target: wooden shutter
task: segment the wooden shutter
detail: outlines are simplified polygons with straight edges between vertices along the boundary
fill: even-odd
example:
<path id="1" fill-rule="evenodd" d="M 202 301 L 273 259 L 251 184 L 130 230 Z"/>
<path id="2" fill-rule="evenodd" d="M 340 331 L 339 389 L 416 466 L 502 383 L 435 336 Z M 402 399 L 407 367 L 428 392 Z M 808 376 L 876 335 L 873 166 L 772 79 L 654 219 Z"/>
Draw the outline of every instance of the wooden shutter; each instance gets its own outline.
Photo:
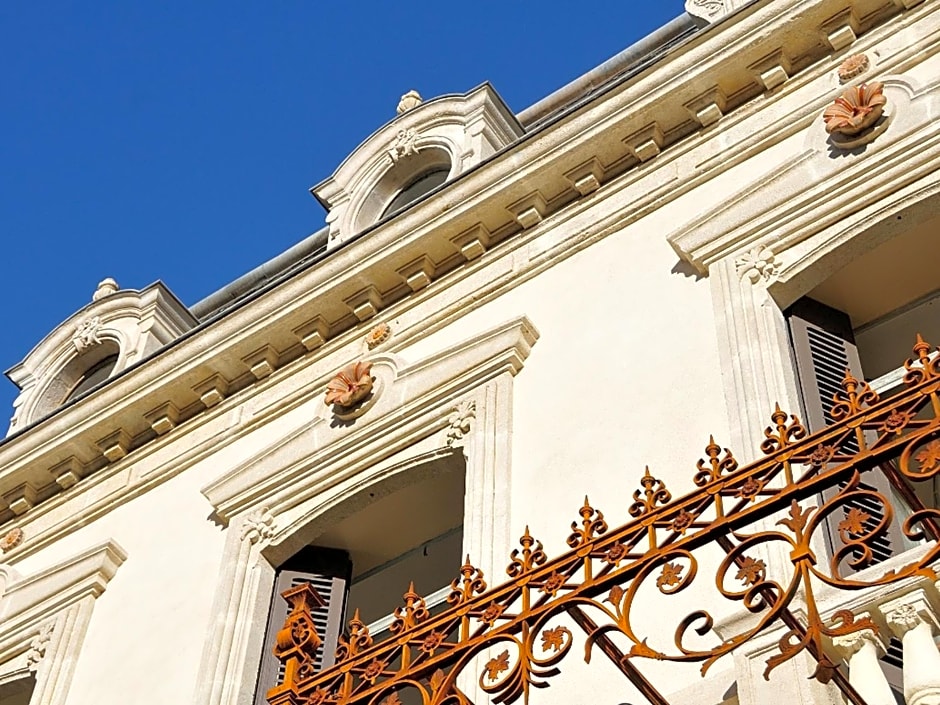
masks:
<path id="1" fill-rule="evenodd" d="M 833 423 L 831 412 L 834 405 L 834 395 L 842 390 L 841 384 L 847 369 L 859 380 L 864 379 L 849 317 L 844 313 L 808 298 L 803 298 L 787 312 L 803 400 L 805 421 L 810 432 L 816 432 Z M 874 538 L 870 543 L 873 553 L 873 562 L 880 562 L 905 549 L 900 526 L 900 518 L 896 510 L 893 522 L 884 535 Z M 882 473 L 876 470 L 864 474 L 860 488 L 877 490 L 899 508 L 889 482 Z M 855 507 L 878 519 L 882 514 L 879 502 L 860 499 L 846 504 L 845 509 Z M 830 520 L 828 541 L 830 550 L 841 544 L 837 528 L 838 520 L 834 515 Z M 848 452 L 858 452 L 857 442 L 853 439 L 845 444 Z"/>
<path id="2" fill-rule="evenodd" d="M 288 612 L 287 602 L 280 596 L 284 591 L 303 583 L 310 583 L 326 604 L 313 612 L 314 623 L 323 644 L 315 660 L 316 671 L 333 666 L 336 646 L 344 622 L 346 597 L 351 573 L 351 564 L 348 553 L 340 550 L 306 547 L 290 559 L 277 571 L 265 635 L 264 644 L 254 701 L 255 705 L 266 705 L 265 697 L 268 690 L 283 681 L 284 666 L 273 654 L 274 639 L 276 634 L 284 625 Z"/>
<path id="3" fill-rule="evenodd" d="M 815 432 L 833 423 L 831 413 L 834 403 L 833 396 L 842 389 L 841 383 L 847 369 L 860 381 L 864 378 L 849 317 L 844 313 L 808 298 L 804 298 L 797 302 L 787 313 L 803 400 L 805 422 L 810 432 Z M 896 510 L 892 523 L 885 534 L 870 541 L 874 564 L 906 549 L 900 527 L 901 518 Z M 902 655 L 899 640 L 892 639 L 886 653 L 881 658 L 882 667 L 898 702 L 903 704 L 902 687 Z M 877 490 L 897 507 L 889 481 L 883 474 L 876 470 L 864 474 L 859 488 Z M 882 513 L 879 503 L 860 500 L 844 504 L 844 510 L 855 507 L 878 519 Z M 835 514 L 828 519 L 827 543 L 830 551 L 842 544 L 837 528 L 839 521 Z M 858 450 L 856 441 L 852 439 L 847 449 L 854 452 Z M 851 570 L 850 566 L 844 566 L 842 570 Z"/>

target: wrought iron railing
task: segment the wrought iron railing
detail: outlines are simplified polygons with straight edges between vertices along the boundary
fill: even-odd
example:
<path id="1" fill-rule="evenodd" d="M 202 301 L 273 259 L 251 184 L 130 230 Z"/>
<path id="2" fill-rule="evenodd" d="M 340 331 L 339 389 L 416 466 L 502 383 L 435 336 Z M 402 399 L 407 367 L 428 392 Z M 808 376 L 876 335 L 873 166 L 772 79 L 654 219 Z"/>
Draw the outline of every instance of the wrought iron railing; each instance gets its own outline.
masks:
<path id="1" fill-rule="evenodd" d="M 702 675 L 718 660 L 761 633 L 783 628 L 776 652 L 766 660 L 766 673 L 805 651 L 817 662 L 814 678 L 838 685 L 852 703 L 864 702 L 842 670 L 832 639 L 879 631 L 872 619 L 843 610 L 827 615 L 817 596 L 824 589 L 859 590 L 888 586 L 913 578 L 937 579 L 932 569 L 940 554 L 935 539 L 940 533 L 940 511 L 922 504 L 913 488 L 940 473 L 940 359 L 919 336 L 912 359 L 906 361 L 905 391 L 883 400 L 865 383 L 847 375 L 833 411 L 834 424 L 810 436 L 797 417 L 776 408 L 761 447 L 764 457 L 741 468 L 730 451 L 710 440 L 692 476 L 697 490 L 678 499 L 647 469 L 627 509 L 632 521 L 610 530 L 603 514 L 585 501 L 567 539 L 569 552 L 550 560 L 528 528 L 510 557 L 507 582 L 491 590 L 469 558 L 452 584 L 448 610 L 433 617 L 415 592 L 406 593 L 385 642 L 375 643 L 356 613 L 339 645 L 336 665 L 318 673 L 311 668 L 319 642 L 308 611 L 316 597 L 303 587 L 286 594 L 292 610 L 274 648 L 287 665 L 285 681 L 268 692 L 270 705 L 397 705 L 403 700 L 430 705 L 470 705 L 475 690 L 497 703 L 512 703 L 557 674 L 581 630 L 586 661 L 599 650 L 655 705 L 667 702 L 640 670 L 644 659 L 701 664 Z M 892 499 L 862 481 L 874 474 L 887 477 L 907 508 L 902 530 L 909 541 L 924 545 L 911 563 L 888 570 L 858 570 L 875 564 L 869 542 L 885 533 L 897 514 Z M 635 615 L 640 588 L 668 598 L 694 588 L 711 590 L 702 607 L 677 620 L 671 644 L 663 644 L 662 630 L 643 634 Z M 722 606 L 752 613 L 737 633 L 716 635 L 716 617 Z M 837 546 L 830 556 L 821 555 L 822 532 L 834 532 Z M 857 508 L 860 498 L 881 509 L 870 513 Z M 703 559 L 704 549 L 722 551 L 720 560 Z M 701 578 L 706 570 L 715 574 L 711 581 Z"/>

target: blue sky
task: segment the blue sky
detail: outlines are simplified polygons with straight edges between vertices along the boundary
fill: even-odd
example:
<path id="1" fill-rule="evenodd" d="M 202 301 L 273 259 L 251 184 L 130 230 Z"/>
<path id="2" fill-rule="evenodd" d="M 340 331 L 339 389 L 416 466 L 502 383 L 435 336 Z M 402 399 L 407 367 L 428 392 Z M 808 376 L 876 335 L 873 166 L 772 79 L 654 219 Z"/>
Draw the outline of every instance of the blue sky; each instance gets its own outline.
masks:
<path id="1" fill-rule="evenodd" d="M 426 97 L 465 91 L 488 79 L 517 112 L 612 56 L 682 12 L 683 1 L 574 3 L 477 0 L 473 2 L 334 2 L 277 0 L 273 2 L 37 2 L 0 2 L 0 228 L 2 246 L 0 370 L 19 361 L 47 333 L 89 300 L 98 281 L 110 275 L 124 288 L 141 288 L 160 278 L 187 304 L 192 304 L 323 226 L 325 214 L 307 189 L 326 177 L 359 142 L 392 117 L 400 95 L 413 87 Z M 0 425 L 4 430 L 16 389 L 5 377 L 0 382 Z"/>

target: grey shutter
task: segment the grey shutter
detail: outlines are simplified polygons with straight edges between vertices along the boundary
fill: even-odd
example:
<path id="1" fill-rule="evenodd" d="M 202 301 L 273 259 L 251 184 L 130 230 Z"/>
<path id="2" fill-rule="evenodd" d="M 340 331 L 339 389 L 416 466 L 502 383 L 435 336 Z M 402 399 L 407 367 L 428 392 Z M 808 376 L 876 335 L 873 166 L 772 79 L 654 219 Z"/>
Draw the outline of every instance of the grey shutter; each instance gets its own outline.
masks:
<path id="1" fill-rule="evenodd" d="M 834 395 L 843 389 L 841 384 L 847 369 L 859 380 L 864 379 L 849 317 L 844 313 L 808 298 L 803 298 L 788 311 L 788 317 L 803 399 L 806 423 L 810 432 L 818 431 L 833 423 L 831 412 L 834 405 Z M 896 510 L 893 522 L 884 535 L 875 538 L 870 542 L 874 563 L 880 562 L 905 549 L 900 526 L 900 518 Z M 860 488 L 877 490 L 897 507 L 889 480 L 880 472 L 876 470 L 864 475 Z M 855 507 L 876 518 L 881 516 L 880 506 L 877 502 L 861 499 L 845 504 L 846 509 Z M 836 518 L 831 516 L 829 534 L 830 550 L 840 543 Z M 845 444 L 848 452 L 857 452 L 858 446 L 853 439 Z"/>
<path id="2" fill-rule="evenodd" d="M 331 667 L 334 662 L 336 645 L 344 623 L 346 598 L 352 566 L 346 551 L 307 547 L 286 562 L 277 572 L 265 634 L 264 643 L 254 701 L 255 705 L 266 705 L 266 692 L 283 680 L 284 666 L 273 654 L 275 635 L 284 625 L 288 612 L 287 602 L 280 596 L 284 591 L 303 583 L 310 583 L 323 600 L 325 606 L 312 612 L 317 632 L 323 642 L 315 660 L 315 670 Z"/>

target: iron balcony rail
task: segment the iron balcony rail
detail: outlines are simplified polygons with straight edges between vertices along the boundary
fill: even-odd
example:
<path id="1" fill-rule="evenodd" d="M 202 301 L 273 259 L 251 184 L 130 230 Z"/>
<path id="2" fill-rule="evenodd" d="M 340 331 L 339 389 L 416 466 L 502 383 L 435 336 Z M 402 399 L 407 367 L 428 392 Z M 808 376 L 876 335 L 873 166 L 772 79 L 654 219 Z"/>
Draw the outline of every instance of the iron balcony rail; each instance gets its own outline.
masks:
<path id="1" fill-rule="evenodd" d="M 697 490 L 678 499 L 647 469 L 627 509 L 633 520 L 613 530 L 586 498 L 566 542 L 571 550 L 551 560 L 527 529 L 510 558 L 507 582 L 490 590 L 482 573 L 467 560 L 451 587 L 447 611 L 431 617 L 421 597 L 410 588 L 394 615 L 388 639 L 376 644 L 356 612 L 338 646 L 335 666 L 317 673 L 312 664 L 320 643 L 310 613 L 320 599 L 308 585 L 285 592 L 291 611 L 273 649 L 286 666 L 283 682 L 267 692 L 270 705 L 393 705 L 420 700 L 423 705 L 469 705 L 480 691 L 495 703 L 512 703 L 557 675 L 580 630 L 586 662 L 599 650 L 655 705 L 668 701 L 639 670 L 643 659 L 700 663 L 703 676 L 712 664 L 759 634 L 782 626 L 786 631 L 764 674 L 804 651 L 816 660 L 815 678 L 836 683 L 852 703 L 863 703 L 832 656 L 831 639 L 878 626 L 845 610 L 826 616 L 816 601 L 820 586 L 845 590 L 876 588 L 918 576 L 937 580 L 931 566 L 939 559 L 940 511 L 920 504 L 913 487 L 940 474 L 940 359 L 918 335 L 913 357 L 905 362 L 905 391 L 882 400 L 866 383 L 846 375 L 832 412 L 833 425 L 809 435 L 797 417 L 776 408 L 761 444 L 762 458 L 743 467 L 711 438 L 692 476 Z M 662 630 L 643 634 L 633 614 L 641 587 L 663 597 L 710 588 L 702 604 L 712 607 L 724 601 L 753 615 L 737 634 L 715 634 L 716 619 L 706 608 L 696 609 L 677 622 L 671 645 L 663 643 Z M 910 564 L 864 579 L 856 571 L 876 563 L 870 542 L 885 535 L 896 514 L 890 498 L 866 482 L 876 476 L 887 478 L 909 513 L 902 523 L 906 539 L 927 545 Z M 824 532 L 836 537 L 830 556 L 817 555 Z M 720 561 L 701 557 L 707 547 L 721 549 Z M 714 573 L 712 580 L 698 579 L 706 569 Z"/>

